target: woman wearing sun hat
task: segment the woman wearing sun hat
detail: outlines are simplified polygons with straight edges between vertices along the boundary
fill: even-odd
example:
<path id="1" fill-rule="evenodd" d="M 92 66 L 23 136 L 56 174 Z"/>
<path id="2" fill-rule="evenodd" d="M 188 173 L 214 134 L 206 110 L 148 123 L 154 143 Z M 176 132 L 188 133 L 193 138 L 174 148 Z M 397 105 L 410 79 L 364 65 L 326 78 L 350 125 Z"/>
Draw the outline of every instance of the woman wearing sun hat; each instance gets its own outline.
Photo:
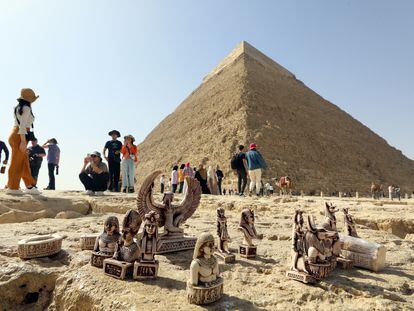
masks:
<path id="1" fill-rule="evenodd" d="M 7 194 L 20 195 L 24 193 L 20 190 L 20 182 L 23 178 L 26 188 L 25 193 L 36 195 L 41 193 L 35 188 L 36 182 L 31 175 L 29 160 L 27 152 L 27 147 L 28 141 L 34 139 L 34 135 L 32 131 L 34 120 L 34 116 L 32 110 L 32 104 L 39 98 L 31 88 L 23 88 L 21 91 L 21 96 L 17 99 L 18 103 L 14 110 L 14 126 L 11 134 L 9 138 L 9 145 L 11 146 L 12 152 L 11 161 L 8 174 Z"/>
<path id="2" fill-rule="evenodd" d="M 137 152 L 137 147 L 134 143 L 135 139 L 132 135 L 128 135 L 124 137 L 124 144 L 122 147 L 121 152 L 123 156 L 122 162 L 121 167 L 122 165 L 122 192 L 128 193 L 133 193 L 134 191 L 135 166 L 138 161 Z"/>

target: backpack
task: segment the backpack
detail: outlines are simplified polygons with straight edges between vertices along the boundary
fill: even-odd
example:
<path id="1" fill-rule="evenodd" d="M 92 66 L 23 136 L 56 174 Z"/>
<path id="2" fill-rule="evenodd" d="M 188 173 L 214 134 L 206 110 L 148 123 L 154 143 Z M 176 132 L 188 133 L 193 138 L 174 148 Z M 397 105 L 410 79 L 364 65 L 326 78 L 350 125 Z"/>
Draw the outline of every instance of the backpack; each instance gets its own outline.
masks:
<path id="1" fill-rule="evenodd" d="M 239 163 L 239 158 L 237 153 L 235 154 L 234 154 L 231 160 L 231 169 L 236 170 L 238 169 L 240 164 Z"/>

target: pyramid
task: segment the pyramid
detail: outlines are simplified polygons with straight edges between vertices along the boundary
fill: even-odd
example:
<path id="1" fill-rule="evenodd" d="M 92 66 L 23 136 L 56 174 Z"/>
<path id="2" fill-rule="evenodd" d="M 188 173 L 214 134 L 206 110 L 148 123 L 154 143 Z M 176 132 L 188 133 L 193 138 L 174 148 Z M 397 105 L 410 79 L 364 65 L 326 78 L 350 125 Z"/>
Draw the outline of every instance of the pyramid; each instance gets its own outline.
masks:
<path id="1" fill-rule="evenodd" d="M 291 176 L 295 182 L 297 190 L 330 192 L 337 191 L 358 191 L 362 193 L 368 192 L 372 181 L 383 183 L 385 189 L 390 183 L 400 185 L 403 191 L 414 191 L 414 162 L 406 157 L 398 150 L 392 147 L 382 138 L 351 116 L 310 89 L 293 74 L 249 44 L 243 41 L 215 68 L 204 78 L 200 86 L 191 93 L 176 109 L 159 124 L 152 131 L 139 146 L 140 161 L 137 170 L 137 179 L 138 185 L 148 173 L 156 169 L 163 169 L 168 177 L 173 165 L 188 162 L 197 165 L 202 162 L 215 166 L 219 165 L 227 176 L 227 180 L 236 179 L 231 172 L 230 161 L 238 145 L 255 142 L 269 165 L 263 176 L 267 180 L 285 175 Z"/>

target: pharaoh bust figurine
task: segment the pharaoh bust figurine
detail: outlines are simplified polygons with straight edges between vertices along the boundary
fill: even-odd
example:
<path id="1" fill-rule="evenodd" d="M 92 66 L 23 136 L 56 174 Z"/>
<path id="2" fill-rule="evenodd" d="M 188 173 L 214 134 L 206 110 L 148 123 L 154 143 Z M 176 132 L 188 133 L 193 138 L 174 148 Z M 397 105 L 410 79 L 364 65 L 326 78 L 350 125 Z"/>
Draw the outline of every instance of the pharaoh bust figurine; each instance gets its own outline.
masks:
<path id="1" fill-rule="evenodd" d="M 122 240 L 118 243 L 117 248 L 115 252 L 113 257 L 114 259 L 131 263 L 140 258 L 140 249 L 138 245 L 134 240 L 135 237 L 138 232 L 141 222 L 141 220 L 137 212 L 130 209 L 126 214 L 123 221 L 122 236 Z"/>
<path id="2" fill-rule="evenodd" d="M 119 222 L 116 216 L 109 216 L 105 221 L 104 226 L 104 230 L 102 234 L 97 237 L 94 248 L 94 251 L 104 254 L 113 255 L 116 249 L 118 242 L 120 238 L 119 227 Z"/>
<path id="3" fill-rule="evenodd" d="M 225 215 L 225 211 L 224 208 L 218 208 L 217 211 L 217 234 L 219 238 L 219 242 L 218 249 L 220 252 L 230 254 L 230 252 L 228 249 L 228 244 L 231 240 L 231 239 L 228 233 L 227 226 L 227 219 Z"/>
<path id="4" fill-rule="evenodd" d="M 145 215 L 144 226 L 141 241 L 140 239 L 141 257 L 141 261 L 155 262 L 155 254 L 157 250 L 158 242 L 158 228 L 157 223 L 159 218 L 157 212 L 152 211 Z"/>
<path id="5" fill-rule="evenodd" d="M 253 210 L 249 209 L 244 209 L 242 212 L 240 221 L 239 226 L 239 230 L 240 230 L 244 233 L 243 245 L 251 246 L 255 246 L 254 245 L 252 241 L 254 239 L 262 239 L 262 235 L 257 234 L 254 224 L 255 220 L 255 218 Z"/>
<path id="6" fill-rule="evenodd" d="M 209 233 L 202 233 L 197 240 L 190 268 L 190 278 L 187 283 L 187 290 L 189 302 L 196 304 L 204 304 L 213 302 L 217 300 L 222 296 L 223 288 L 223 281 L 219 274 L 219 267 L 217 259 L 213 255 L 215 242 L 213 235 Z"/>

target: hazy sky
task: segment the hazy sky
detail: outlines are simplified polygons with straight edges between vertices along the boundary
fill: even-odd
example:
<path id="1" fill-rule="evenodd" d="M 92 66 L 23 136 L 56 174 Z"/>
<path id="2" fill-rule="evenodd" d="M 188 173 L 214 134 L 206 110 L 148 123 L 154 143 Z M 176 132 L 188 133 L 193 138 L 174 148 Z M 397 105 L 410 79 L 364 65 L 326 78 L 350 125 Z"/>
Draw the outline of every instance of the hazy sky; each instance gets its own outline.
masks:
<path id="1" fill-rule="evenodd" d="M 56 136 L 62 152 L 61 174 L 57 179 L 57 189 L 81 189 L 77 177 L 85 154 L 96 149 L 101 151 L 111 129 L 119 129 L 123 135 L 131 132 L 140 142 L 167 115 L 173 111 L 201 82 L 203 77 L 242 40 L 247 41 L 285 67 L 316 92 L 337 105 L 380 135 L 410 158 L 414 158 L 414 147 L 412 143 L 414 88 L 413 82 L 414 64 L 414 1 L 346 1 L 342 0 L 310 1 L 250 1 L 244 0 L 170 1 L 40 0 L 0 0 L 0 139 L 6 141 L 12 127 L 12 110 L 21 87 L 31 87 L 41 96 L 33 108 L 36 116 L 35 131 L 41 141 Z M 45 164 L 41 170 L 39 187 L 47 186 L 47 168 Z M 0 174 L 0 187 L 6 183 L 6 177 Z"/>

